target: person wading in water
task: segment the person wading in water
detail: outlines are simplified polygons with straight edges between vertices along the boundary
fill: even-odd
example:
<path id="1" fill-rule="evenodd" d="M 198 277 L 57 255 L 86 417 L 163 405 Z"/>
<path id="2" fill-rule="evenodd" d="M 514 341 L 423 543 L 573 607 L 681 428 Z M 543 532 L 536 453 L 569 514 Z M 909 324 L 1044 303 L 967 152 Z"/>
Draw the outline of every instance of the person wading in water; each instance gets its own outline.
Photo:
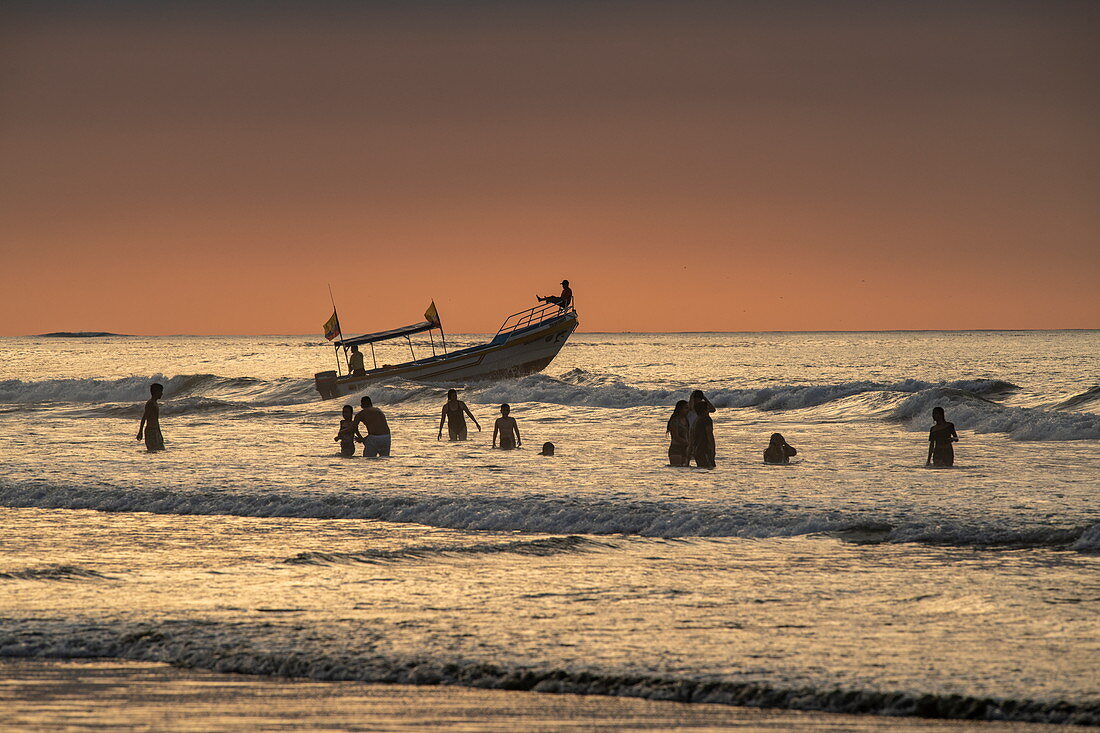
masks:
<path id="1" fill-rule="evenodd" d="M 442 409 L 437 440 L 442 438 L 443 421 L 447 421 L 449 441 L 467 441 L 467 426 L 465 420 L 467 414 L 480 432 L 480 425 L 464 401 L 459 400 L 456 389 L 448 389 L 447 400 Z"/>

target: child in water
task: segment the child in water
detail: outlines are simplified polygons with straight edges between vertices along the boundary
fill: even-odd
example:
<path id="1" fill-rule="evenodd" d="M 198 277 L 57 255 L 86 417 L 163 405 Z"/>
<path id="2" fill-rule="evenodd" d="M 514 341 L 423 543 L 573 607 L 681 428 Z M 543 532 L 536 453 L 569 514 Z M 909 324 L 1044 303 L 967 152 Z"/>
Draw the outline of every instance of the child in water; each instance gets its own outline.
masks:
<path id="1" fill-rule="evenodd" d="M 671 437 L 668 451 L 669 465 L 678 467 L 687 466 L 689 461 L 688 452 L 689 429 L 688 414 L 688 401 L 682 399 L 676 403 L 673 412 L 666 425 L 666 431 Z"/>
<path id="2" fill-rule="evenodd" d="M 355 442 L 362 442 L 362 437 L 359 431 L 357 423 L 353 419 L 354 413 L 354 409 L 352 405 L 345 405 L 342 410 L 342 417 L 338 433 L 333 440 L 340 443 L 340 451 L 342 456 L 347 457 L 352 457 L 355 453 Z"/>
<path id="3" fill-rule="evenodd" d="M 774 433 L 771 437 L 769 446 L 764 452 L 764 462 L 770 464 L 788 464 L 790 457 L 797 454 L 797 450 L 788 444 L 780 433 Z"/>
<path id="4" fill-rule="evenodd" d="M 929 447 L 926 465 L 930 465 L 942 467 L 952 467 L 954 462 L 953 443 L 959 440 L 953 423 L 946 421 L 944 409 L 940 407 L 935 407 L 932 412 L 934 424 L 929 433 Z"/>
<path id="5" fill-rule="evenodd" d="M 159 408 L 158 401 L 163 393 L 163 385 L 154 382 L 150 387 L 151 398 L 146 402 L 144 410 L 139 426 L 139 430 L 137 434 L 137 440 L 145 440 L 147 451 L 152 452 L 161 451 L 165 448 L 162 434 L 159 425 Z"/>
<path id="6" fill-rule="evenodd" d="M 517 423 L 515 419 L 509 416 L 511 406 L 506 403 L 501 405 L 500 409 L 502 417 L 498 418 L 495 423 L 493 438 L 493 447 L 497 448 L 497 439 L 499 434 L 499 447 L 503 450 L 509 450 L 514 449 L 522 445 Z"/>

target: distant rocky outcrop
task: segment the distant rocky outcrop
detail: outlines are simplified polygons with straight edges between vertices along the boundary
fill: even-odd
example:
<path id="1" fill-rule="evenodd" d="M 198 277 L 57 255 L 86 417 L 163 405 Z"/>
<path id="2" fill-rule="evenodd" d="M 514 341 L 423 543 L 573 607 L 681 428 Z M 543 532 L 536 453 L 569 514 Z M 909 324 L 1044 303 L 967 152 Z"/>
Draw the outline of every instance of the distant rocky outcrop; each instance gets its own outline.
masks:
<path id="1" fill-rule="evenodd" d="M 69 332 L 63 331 L 61 332 L 56 332 L 37 334 L 34 336 L 38 337 L 61 338 L 86 338 L 103 337 L 128 336 L 128 334 L 121 334 L 109 332 L 91 331 L 87 331 Z"/>

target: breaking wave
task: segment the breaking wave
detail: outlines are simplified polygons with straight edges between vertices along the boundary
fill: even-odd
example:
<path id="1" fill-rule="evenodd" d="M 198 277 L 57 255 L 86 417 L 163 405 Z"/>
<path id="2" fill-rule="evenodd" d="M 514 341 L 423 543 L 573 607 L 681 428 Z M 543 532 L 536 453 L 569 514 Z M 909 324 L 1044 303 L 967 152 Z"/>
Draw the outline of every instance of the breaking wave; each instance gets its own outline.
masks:
<path id="1" fill-rule="evenodd" d="M 828 534 L 853 541 L 1000 548 L 1053 548 L 1091 551 L 1100 541 L 1098 525 L 1070 525 L 1056 522 L 1020 524 L 1018 517 L 992 518 L 985 521 L 965 521 L 937 515 L 894 517 L 868 512 L 842 512 L 830 509 L 793 511 L 781 505 L 743 505 L 667 500 L 634 501 L 568 498 L 532 495 L 518 498 L 479 495 L 453 496 L 369 495 L 345 493 L 195 492 L 172 490 L 60 487 L 37 484 L 0 485 L 0 505 L 14 508 L 85 509 L 113 512 L 147 512 L 159 514 L 375 520 L 456 529 L 559 535 L 626 535 L 669 538 L 712 537 L 761 538 Z M 531 553 L 555 546 L 551 545 L 526 544 Z M 368 552 L 362 561 L 388 559 Z M 472 552 L 492 552 L 492 547 L 480 547 Z M 577 544 L 586 549 L 597 549 L 591 544 Z"/>
<path id="2" fill-rule="evenodd" d="M 157 623 L 77 622 L 40 619 L 7 621 L 0 629 L 0 658 L 113 658 L 159 662 L 226 673 L 304 678 L 316 680 L 427 685 L 449 685 L 493 689 L 631 697 L 689 703 L 703 703 L 854 714 L 1094 725 L 1100 723 L 1100 702 L 1086 701 L 1017 699 L 920 692 L 843 688 L 832 684 L 817 687 L 770 681 L 766 672 L 757 673 L 754 679 L 723 679 L 708 675 L 641 673 L 589 664 L 583 669 L 534 663 L 485 662 L 458 657 L 378 652 L 373 637 L 349 648 L 347 637 L 333 647 L 332 640 L 302 635 L 271 623 L 252 624 L 175 620 Z M 363 629 L 357 629 L 356 637 L 366 636 Z"/>
<path id="3" fill-rule="evenodd" d="M 1076 440 L 1100 438 L 1100 415 L 1079 409 L 1098 399 L 1100 388 L 1094 388 L 1050 408 L 1003 406 L 994 399 L 1020 389 L 1014 383 L 993 379 L 977 379 L 935 383 L 908 379 L 892 383 L 861 381 L 819 385 L 791 385 L 750 389 L 721 388 L 708 390 L 708 398 L 719 408 L 752 408 L 764 411 L 802 410 L 832 405 L 867 418 L 889 417 L 916 427 L 926 427 L 927 415 L 933 406 L 944 406 L 957 427 L 980 432 L 1003 432 L 1018 440 Z M 250 410 L 311 404 L 320 405 L 311 380 L 297 379 L 266 380 L 249 377 L 223 377 L 207 374 L 166 377 L 159 375 L 110 380 L 66 379 L 36 381 L 0 380 L 0 401 L 23 411 L 54 402 L 80 406 L 81 414 L 125 418 L 138 418 L 151 381 L 165 384 L 164 415 L 215 413 L 251 414 Z M 464 399 L 481 404 L 536 402 L 559 405 L 612 408 L 665 407 L 688 395 L 688 388 L 644 388 L 626 384 L 614 376 L 593 374 L 576 368 L 558 378 L 537 374 L 515 379 L 474 383 L 465 387 Z M 367 391 L 378 405 L 437 401 L 443 399 L 447 386 L 400 382 L 371 386 Z"/>
<path id="4" fill-rule="evenodd" d="M 467 545 L 450 545 L 407 547 L 395 550 L 368 549 L 351 553 L 304 552 L 283 561 L 288 564 L 315 565 L 342 563 L 361 563 L 370 564 L 453 556 L 501 554 L 513 554 L 542 557 L 560 554 L 576 553 L 600 547 L 606 548 L 612 545 L 581 537 L 573 535 L 532 540 L 497 543 L 482 543 Z"/>
<path id="5" fill-rule="evenodd" d="M 118 379 L 55 379 L 36 381 L 25 381 L 16 379 L 0 381 L 0 403 L 93 403 L 142 402 L 149 398 L 149 383 L 158 382 L 165 386 L 164 400 L 198 397 L 251 402 L 262 405 L 285 405 L 314 400 L 313 380 L 291 379 L 266 380 L 248 377 L 224 377 L 208 374 L 179 375 L 170 377 L 158 374 L 147 377 L 130 377 Z"/>
<path id="6" fill-rule="evenodd" d="M 1034 408 L 1003 406 L 968 391 L 946 387 L 938 387 L 924 390 L 908 398 L 893 411 L 892 417 L 906 423 L 914 429 L 927 429 L 930 410 L 937 406 L 944 407 L 950 420 L 957 428 L 971 430 L 980 433 L 1007 433 L 1012 439 L 1038 441 L 1100 439 L 1100 415 L 1087 412 L 1067 412 Z"/>
<path id="7" fill-rule="evenodd" d="M 1084 392 L 1069 398 L 1055 405 L 1055 409 L 1076 409 L 1086 405 L 1090 405 L 1093 403 L 1100 402 L 1100 384 L 1089 389 Z"/>
<path id="8" fill-rule="evenodd" d="M 0 572 L 0 580 L 96 580 L 106 579 L 110 577 L 97 571 L 69 565 L 52 565 L 43 567 Z"/>

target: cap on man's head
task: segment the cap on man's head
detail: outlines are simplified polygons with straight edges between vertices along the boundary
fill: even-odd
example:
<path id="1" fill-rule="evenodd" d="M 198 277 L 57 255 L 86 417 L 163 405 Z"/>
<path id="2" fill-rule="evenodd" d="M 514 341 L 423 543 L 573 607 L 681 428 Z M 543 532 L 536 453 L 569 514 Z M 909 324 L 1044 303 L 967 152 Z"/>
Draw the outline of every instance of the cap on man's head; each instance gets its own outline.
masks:
<path id="1" fill-rule="evenodd" d="M 567 280 L 563 280 L 561 283 L 562 285 L 567 286 L 569 285 L 569 281 Z"/>

